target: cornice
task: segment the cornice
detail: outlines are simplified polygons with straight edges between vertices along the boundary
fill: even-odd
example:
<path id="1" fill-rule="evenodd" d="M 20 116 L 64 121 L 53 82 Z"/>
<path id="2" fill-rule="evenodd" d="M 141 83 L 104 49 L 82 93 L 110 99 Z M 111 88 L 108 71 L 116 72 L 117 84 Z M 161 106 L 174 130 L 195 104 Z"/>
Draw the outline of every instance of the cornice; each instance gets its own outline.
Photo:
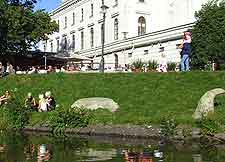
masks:
<path id="1" fill-rule="evenodd" d="M 84 30 L 84 27 L 80 27 L 79 29 L 78 27 L 78 31 Z"/>
<path id="2" fill-rule="evenodd" d="M 151 13 L 150 12 L 140 11 L 136 10 L 136 14 L 151 15 Z"/>
<path id="3" fill-rule="evenodd" d="M 58 13 L 64 10 L 69 8 L 69 7 L 79 3 L 82 2 L 84 3 L 89 1 L 91 0 L 70 0 L 68 1 L 67 1 L 63 3 L 57 8 L 51 12 L 50 11 L 50 16 L 53 16 Z"/>
<path id="4" fill-rule="evenodd" d="M 115 17 L 119 16 L 119 12 L 113 14 L 112 13 L 111 18 L 115 18 Z"/>
<path id="5" fill-rule="evenodd" d="M 73 34 L 77 31 L 73 30 L 69 33 L 72 34 Z"/>
<path id="6" fill-rule="evenodd" d="M 94 23 L 90 23 L 89 25 L 88 23 L 88 27 L 90 27 L 94 26 Z"/>

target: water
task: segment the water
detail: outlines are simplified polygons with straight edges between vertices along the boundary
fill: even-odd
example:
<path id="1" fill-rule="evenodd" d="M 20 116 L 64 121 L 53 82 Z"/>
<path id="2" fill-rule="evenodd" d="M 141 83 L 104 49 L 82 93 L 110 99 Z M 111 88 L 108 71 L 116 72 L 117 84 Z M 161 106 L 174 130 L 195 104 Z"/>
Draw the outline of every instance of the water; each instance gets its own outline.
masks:
<path id="1" fill-rule="evenodd" d="M 144 141 L 131 139 L 105 138 L 101 137 L 93 139 L 79 138 L 75 137 L 63 138 L 36 135 L 23 135 L 11 133 L 0 133 L 0 162 L 48 162 L 77 162 L 81 161 L 102 162 L 225 162 L 225 147 L 222 146 L 218 147 L 206 147 L 195 144 L 184 145 L 183 143 L 171 144 L 165 144 L 159 141 L 142 140 Z"/>

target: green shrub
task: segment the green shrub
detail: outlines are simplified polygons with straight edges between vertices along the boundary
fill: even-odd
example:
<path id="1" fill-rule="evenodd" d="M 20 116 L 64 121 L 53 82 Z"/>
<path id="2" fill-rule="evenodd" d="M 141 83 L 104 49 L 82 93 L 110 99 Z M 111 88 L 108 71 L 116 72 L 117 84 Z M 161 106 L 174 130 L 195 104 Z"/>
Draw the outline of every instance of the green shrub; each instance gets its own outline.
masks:
<path id="1" fill-rule="evenodd" d="M 204 68 L 205 71 L 213 71 L 212 65 L 213 64 L 209 63 L 205 65 Z"/>
<path id="2" fill-rule="evenodd" d="M 176 128 L 178 124 L 177 123 L 174 119 L 168 119 L 164 118 L 161 120 L 160 127 L 161 132 L 160 132 L 162 136 L 167 137 L 174 136 L 176 133 Z"/>
<path id="3" fill-rule="evenodd" d="M 217 121 L 210 119 L 206 119 L 206 118 L 204 119 L 196 122 L 196 123 L 199 128 L 201 128 L 203 134 L 212 135 L 216 133 L 218 133 L 216 132 L 220 129 L 220 125 Z"/>
<path id="4" fill-rule="evenodd" d="M 225 64 L 220 64 L 219 67 L 219 69 L 224 71 L 225 69 Z"/>
<path id="5" fill-rule="evenodd" d="M 142 68 L 144 64 L 144 62 L 140 59 L 137 60 L 132 63 L 132 66 L 136 69 L 142 69 Z"/>
<path id="6" fill-rule="evenodd" d="M 13 95 L 12 93 L 12 96 L 10 100 L 7 104 L 1 106 L 0 114 L 3 116 L 0 126 L 1 129 L 20 128 L 18 129 L 23 128 L 29 123 L 30 110 L 24 106 L 21 100 L 15 97 L 17 95 L 15 91 Z"/>
<path id="7" fill-rule="evenodd" d="M 86 127 L 89 123 L 92 116 L 90 110 L 89 110 L 82 108 L 76 108 L 62 109 L 62 108 L 55 111 L 50 114 L 50 124 L 53 129 L 64 128 L 71 128 L 82 127 Z"/>
<path id="8" fill-rule="evenodd" d="M 153 60 L 149 60 L 147 64 L 148 70 L 152 71 L 155 70 L 156 70 L 158 63 L 157 65 L 157 61 Z"/>
<path id="9" fill-rule="evenodd" d="M 219 132 L 224 132 L 224 115 L 220 114 L 219 112 L 215 112 L 210 114 L 206 117 L 200 120 L 196 121 L 196 123 L 197 127 L 201 128 L 203 134 L 210 135 L 212 135 Z"/>
<path id="10" fill-rule="evenodd" d="M 167 63 L 168 69 L 168 71 L 175 71 L 176 67 L 176 63 L 174 62 L 169 62 Z"/>

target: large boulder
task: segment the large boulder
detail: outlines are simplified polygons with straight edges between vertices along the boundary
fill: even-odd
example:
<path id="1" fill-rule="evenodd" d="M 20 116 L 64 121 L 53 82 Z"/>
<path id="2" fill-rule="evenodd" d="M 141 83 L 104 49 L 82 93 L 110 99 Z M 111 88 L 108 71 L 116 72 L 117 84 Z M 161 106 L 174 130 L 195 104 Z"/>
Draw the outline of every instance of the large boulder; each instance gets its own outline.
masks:
<path id="1" fill-rule="evenodd" d="M 119 105 L 111 99 L 107 98 L 96 97 L 92 98 L 85 98 L 77 100 L 71 107 L 72 108 L 82 108 L 82 107 L 87 109 L 94 110 L 101 108 L 103 109 L 107 109 L 112 112 L 115 112 L 119 107 Z"/>
<path id="2" fill-rule="evenodd" d="M 216 88 L 216 89 L 211 90 L 204 94 L 200 100 L 196 109 L 195 113 L 193 114 L 193 118 L 196 119 L 202 119 L 202 118 L 207 116 L 209 112 L 214 112 L 214 98 L 219 95 L 221 95 L 225 93 L 225 90 L 220 88 Z"/>

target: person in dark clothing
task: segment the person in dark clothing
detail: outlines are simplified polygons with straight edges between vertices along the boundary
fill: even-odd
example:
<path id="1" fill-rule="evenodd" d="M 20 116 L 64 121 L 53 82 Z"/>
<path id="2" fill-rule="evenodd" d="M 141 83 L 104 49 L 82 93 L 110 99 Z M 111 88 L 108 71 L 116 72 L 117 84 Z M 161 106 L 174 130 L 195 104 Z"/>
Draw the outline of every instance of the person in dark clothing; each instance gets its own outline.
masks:
<path id="1" fill-rule="evenodd" d="M 189 61 L 191 53 L 191 40 L 192 42 L 191 33 L 189 32 L 185 32 L 184 34 L 184 38 L 182 44 L 178 47 L 182 49 L 181 54 L 181 71 L 190 71 Z"/>
<path id="2" fill-rule="evenodd" d="M 31 110 L 36 111 L 37 111 L 37 104 L 35 99 L 30 92 L 29 94 L 28 92 L 27 98 L 25 100 L 25 107 L 31 108 Z"/>
<path id="3" fill-rule="evenodd" d="M 54 97 L 52 96 L 50 91 L 49 91 L 45 93 L 45 96 L 46 98 L 48 111 L 54 110 L 56 106 L 56 103 Z"/>

